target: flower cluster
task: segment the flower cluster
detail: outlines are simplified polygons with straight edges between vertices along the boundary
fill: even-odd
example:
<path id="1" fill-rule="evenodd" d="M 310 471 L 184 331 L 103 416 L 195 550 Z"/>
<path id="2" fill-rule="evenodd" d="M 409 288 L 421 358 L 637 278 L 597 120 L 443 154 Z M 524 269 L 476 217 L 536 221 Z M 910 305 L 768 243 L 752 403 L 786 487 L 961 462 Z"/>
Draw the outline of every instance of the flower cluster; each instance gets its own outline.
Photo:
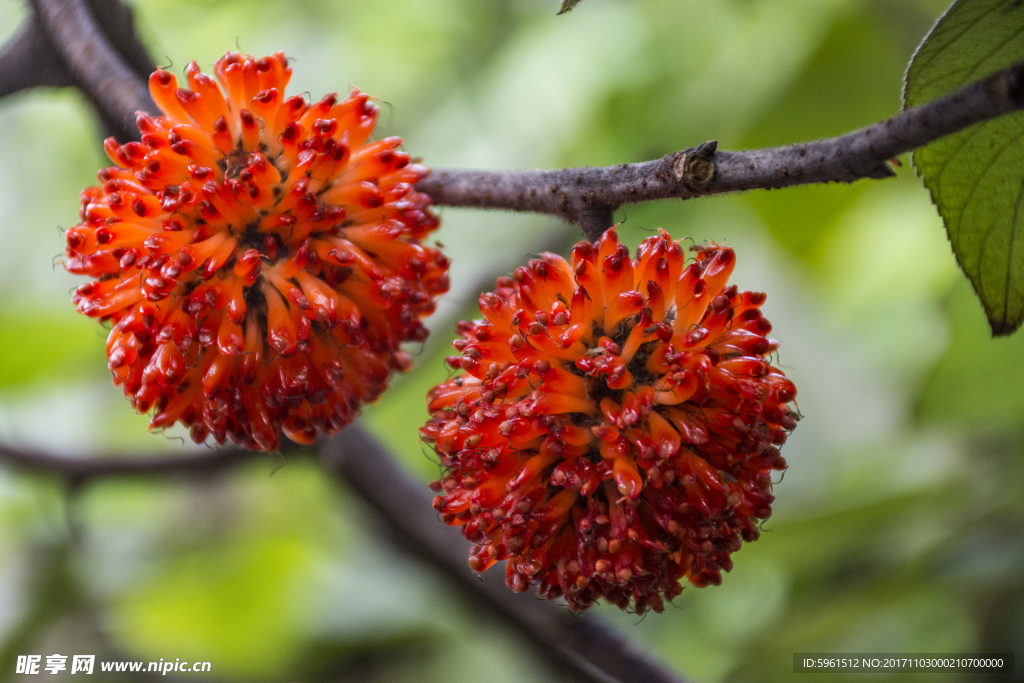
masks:
<path id="1" fill-rule="evenodd" d="M 379 109 L 355 89 L 344 100 L 331 93 L 316 103 L 283 94 L 292 72 L 283 53 L 261 58 L 230 52 L 215 64 L 216 82 L 193 62 L 186 68 L 187 90 L 169 71 L 159 70 L 150 77 L 150 91 L 163 116 L 137 115 L 141 142 L 106 141 L 106 151 L 116 166 L 99 171 L 100 184 L 81 193 L 81 223 L 66 231 L 66 270 L 95 279 L 79 287 L 73 298 L 80 312 L 111 323 L 107 349 L 110 371 L 138 412 L 154 411 L 150 425 L 154 430 L 183 422 L 197 443 L 212 434 L 219 444 L 228 438 L 249 449 L 277 449 L 281 429 L 292 439 L 307 444 L 320 431 L 332 433 L 353 419 L 361 403 L 379 396 L 392 369 L 405 369 L 410 362 L 398 344 L 427 336 L 421 321 L 448 286 L 448 260 L 437 250 L 419 242 L 438 226 L 427 196 L 411 189 L 428 171 L 400 150 L 398 137 L 369 141 Z"/>
<path id="2" fill-rule="evenodd" d="M 571 264 L 553 253 L 532 261 L 479 299 L 483 320 L 460 323 L 457 351 L 447 362 L 462 372 L 428 392 L 431 417 L 420 435 L 437 450 L 446 474 L 434 484 L 435 507 L 448 524 L 460 527 L 474 544 L 469 563 L 478 573 L 505 559 L 508 586 L 522 593 L 534 582 L 547 600 L 563 596 L 575 611 L 603 598 L 621 608 L 662 611 L 663 601 L 679 594 L 683 577 L 698 586 L 719 583 L 741 541 L 759 538 L 759 521 L 771 516 L 772 472 L 787 467 L 778 450 L 796 424 L 795 386 L 767 360 L 778 344 L 766 336 L 772 328 L 759 309 L 766 296 L 726 285 L 735 261 L 733 249 L 707 244 L 688 265 L 682 247 L 663 232 L 642 242 L 634 260 L 610 229 L 596 246 L 583 242 L 574 247 Z"/>

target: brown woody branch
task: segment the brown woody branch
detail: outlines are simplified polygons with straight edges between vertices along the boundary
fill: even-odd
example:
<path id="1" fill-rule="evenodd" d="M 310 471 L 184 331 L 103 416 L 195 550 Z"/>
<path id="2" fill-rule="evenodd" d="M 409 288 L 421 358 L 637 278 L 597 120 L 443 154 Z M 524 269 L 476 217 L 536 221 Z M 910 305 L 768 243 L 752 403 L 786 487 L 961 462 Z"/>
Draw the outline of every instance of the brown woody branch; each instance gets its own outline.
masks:
<path id="1" fill-rule="evenodd" d="M 33 13 L 23 21 L 14 34 L 0 51 L 0 98 L 26 89 L 39 86 L 60 87 L 73 85 L 74 81 L 49 39 L 40 27 L 37 16 Z"/>
<path id="2" fill-rule="evenodd" d="M 135 112 L 142 110 L 154 112 L 155 107 L 149 95 L 146 78 L 156 68 L 136 36 L 131 11 L 117 0 L 31 0 L 34 12 L 21 31 L 29 35 L 37 29 L 44 33 L 42 37 L 31 37 L 30 42 L 37 47 L 37 54 L 52 49 L 56 54 L 46 54 L 43 59 L 51 65 L 58 59 L 66 70 L 66 75 L 91 101 L 100 115 L 106 129 L 121 140 L 137 139 L 139 134 L 135 127 Z"/>
<path id="3" fill-rule="evenodd" d="M 832 182 L 850 183 L 863 178 L 881 179 L 895 175 L 888 162 L 895 157 L 970 126 L 1024 108 L 1024 61 L 953 92 L 886 120 L 835 138 L 781 147 L 735 152 L 718 151 L 715 140 L 647 162 L 606 167 L 590 167 L 553 170 L 489 171 L 438 168 L 415 186 L 430 195 L 438 205 L 502 209 L 550 214 L 580 226 L 591 240 L 612 224 L 612 214 L 621 205 L 664 199 L 686 199 L 729 192 Z"/>
<path id="4" fill-rule="evenodd" d="M 82 483 L 92 479 L 166 475 L 203 476 L 232 467 L 263 454 L 244 450 L 233 446 L 218 448 L 207 454 L 191 455 L 91 455 L 65 456 L 34 448 L 22 448 L 0 443 L 0 464 L 23 471 L 48 474 L 60 477 L 75 483 Z M 297 451 L 288 442 L 287 453 Z"/>

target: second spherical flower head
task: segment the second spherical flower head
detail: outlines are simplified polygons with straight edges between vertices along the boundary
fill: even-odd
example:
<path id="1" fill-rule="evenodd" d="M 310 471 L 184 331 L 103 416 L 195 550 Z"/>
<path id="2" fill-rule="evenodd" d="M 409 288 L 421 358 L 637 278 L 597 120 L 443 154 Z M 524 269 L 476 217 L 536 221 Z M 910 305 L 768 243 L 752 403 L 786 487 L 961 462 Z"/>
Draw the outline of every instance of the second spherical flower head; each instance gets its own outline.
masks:
<path id="1" fill-rule="evenodd" d="M 506 579 L 514 590 L 525 591 L 533 582 L 547 599 L 564 596 L 573 609 L 583 609 L 603 598 L 623 608 L 662 610 L 664 600 L 678 596 L 683 578 L 698 586 L 720 582 L 742 542 L 758 538 L 760 521 L 771 515 L 772 473 L 787 467 L 778 449 L 796 424 L 795 387 L 768 359 L 778 343 L 766 337 L 772 328 L 759 310 L 766 296 L 727 285 L 736 258 L 731 248 L 707 244 L 687 264 L 683 248 L 664 232 L 641 243 L 633 260 L 612 229 L 595 245 L 579 243 L 570 261 L 545 253 L 480 297 L 481 320 L 461 323 L 455 347 L 462 353 L 447 360 L 460 373 L 428 393 L 431 418 L 420 434 L 438 453 L 446 473 L 436 484 L 435 509 L 476 544 L 469 563 L 479 572 L 507 558 Z"/>

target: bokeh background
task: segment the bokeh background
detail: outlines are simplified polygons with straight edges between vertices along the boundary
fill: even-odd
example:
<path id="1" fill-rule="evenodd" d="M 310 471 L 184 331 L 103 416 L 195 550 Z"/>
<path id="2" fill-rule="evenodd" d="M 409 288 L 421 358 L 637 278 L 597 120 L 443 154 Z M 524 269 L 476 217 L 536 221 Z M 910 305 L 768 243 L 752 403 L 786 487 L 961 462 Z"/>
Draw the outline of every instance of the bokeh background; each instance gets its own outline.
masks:
<path id="1" fill-rule="evenodd" d="M 789 680 L 796 652 L 1024 652 L 1024 334 L 992 341 L 979 304 L 955 265 L 939 218 L 905 158 L 896 179 L 625 207 L 617 213 L 621 236 L 632 247 L 659 226 L 681 237 L 729 243 L 739 254 L 735 283 L 770 294 L 764 309 L 781 343 L 781 365 L 797 384 L 803 420 L 783 451 L 790 464 L 761 541 L 743 546 L 721 588 L 688 589 L 662 614 L 641 618 L 604 606 L 593 610 L 699 683 Z M 846 132 L 897 112 L 904 67 L 946 0 L 585 0 L 570 15 L 555 17 L 556 0 L 191 0 L 134 2 L 139 32 L 157 61 L 181 71 L 192 58 L 208 69 L 229 48 L 263 55 L 282 49 L 294 59 L 293 92 L 345 91 L 352 83 L 382 99 L 381 134 L 402 135 L 408 151 L 436 167 L 550 167 L 642 161 L 713 138 L 726 150 L 788 143 Z M 357 499 L 304 459 L 267 458 L 201 482 L 168 480 L 97 482 L 71 491 L 52 479 L 0 469 L 0 680 L 13 680 L 16 654 L 93 653 L 108 659 L 212 661 L 212 672 L 178 677 L 208 681 L 546 681 L 552 675 L 518 637 L 452 593 L 441 577 L 397 552 Z M 104 330 L 73 311 L 69 294 L 77 282 L 59 267 L 63 229 L 75 224 L 79 192 L 105 163 L 95 119 L 80 93 L 34 91 L 0 101 L 0 439 L 74 456 L 97 451 L 182 451 L 180 432 L 151 435 L 109 380 L 103 355 Z M 445 208 L 439 238 L 453 259 L 452 288 L 431 323 L 433 338 L 415 353 L 418 366 L 364 413 L 367 422 L 426 483 L 438 468 L 417 437 L 427 388 L 443 378 L 454 319 L 472 315 L 481 283 L 546 248 L 566 249 L 579 235 L 551 218 Z M 10 35 L 27 10 L 20 0 L 0 0 L 0 39 Z M 917 675 L 916 680 L 978 680 L 977 675 Z"/>

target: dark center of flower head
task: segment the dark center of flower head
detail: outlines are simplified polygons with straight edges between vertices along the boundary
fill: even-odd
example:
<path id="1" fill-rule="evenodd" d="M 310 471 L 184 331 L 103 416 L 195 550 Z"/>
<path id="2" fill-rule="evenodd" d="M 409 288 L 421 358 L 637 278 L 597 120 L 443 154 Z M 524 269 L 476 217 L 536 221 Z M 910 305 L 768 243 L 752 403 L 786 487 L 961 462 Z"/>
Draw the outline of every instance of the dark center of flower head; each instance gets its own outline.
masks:
<path id="1" fill-rule="evenodd" d="M 82 223 L 67 232 L 67 270 L 98 278 L 78 289 L 75 299 L 82 313 L 113 322 L 108 351 L 110 369 L 140 413 L 154 408 L 153 429 L 184 422 L 198 442 L 211 433 L 222 443 L 227 436 L 246 447 L 276 449 L 280 430 L 306 443 L 319 431 L 334 432 L 353 418 L 361 402 L 380 394 L 390 370 L 409 365 L 399 343 L 426 337 L 420 318 L 433 310 L 433 298 L 447 289 L 447 258 L 418 242 L 438 225 L 428 209 L 429 198 L 411 189 L 427 170 L 410 162 L 396 137 L 369 142 L 378 109 L 358 90 L 340 102 L 333 93 L 310 105 L 301 97 L 283 97 L 291 70 L 282 53 L 262 60 L 231 52 L 214 66 L 222 89 L 193 62 L 186 71 L 189 89 L 178 88 L 174 75 L 158 70 L 150 80 L 151 93 L 164 116 L 138 115 L 141 142 L 121 145 L 110 139 L 105 147 L 117 166 L 100 172 L 101 186 L 82 192 Z"/>
<path id="2" fill-rule="evenodd" d="M 547 598 L 564 596 L 574 609 L 582 609 L 602 597 L 620 606 L 658 610 L 681 590 L 681 577 L 697 585 L 719 582 L 740 542 L 758 537 L 758 520 L 770 516 L 771 471 L 786 467 L 777 449 L 795 423 L 793 384 L 765 359 L 778 345 L 765 337 L 772 328 L 759 312 L 764 296 L 725 285 L 735 260 L 731 249 L 709 245 L 689 265 L 665 233 L 642 243 L 634 260 L 610 230 L 596 247 L 583 242 L 574 250 L 572 265 L 550 253 L 498 281 L 498 289 L 480 298 L 485 320 L 462 324 L 451 364 L 466 372 L 430 392 L 433 420 L 420 432 L 437 450 L 448 473 L 437 483 L 436 507 L 450 524 L 463 525 L 467 538 L 478 543 L 470 562 L 478 572 L 507 557 L 507 581 L 516 590 L 525 590 L 532 581 Z"/>

